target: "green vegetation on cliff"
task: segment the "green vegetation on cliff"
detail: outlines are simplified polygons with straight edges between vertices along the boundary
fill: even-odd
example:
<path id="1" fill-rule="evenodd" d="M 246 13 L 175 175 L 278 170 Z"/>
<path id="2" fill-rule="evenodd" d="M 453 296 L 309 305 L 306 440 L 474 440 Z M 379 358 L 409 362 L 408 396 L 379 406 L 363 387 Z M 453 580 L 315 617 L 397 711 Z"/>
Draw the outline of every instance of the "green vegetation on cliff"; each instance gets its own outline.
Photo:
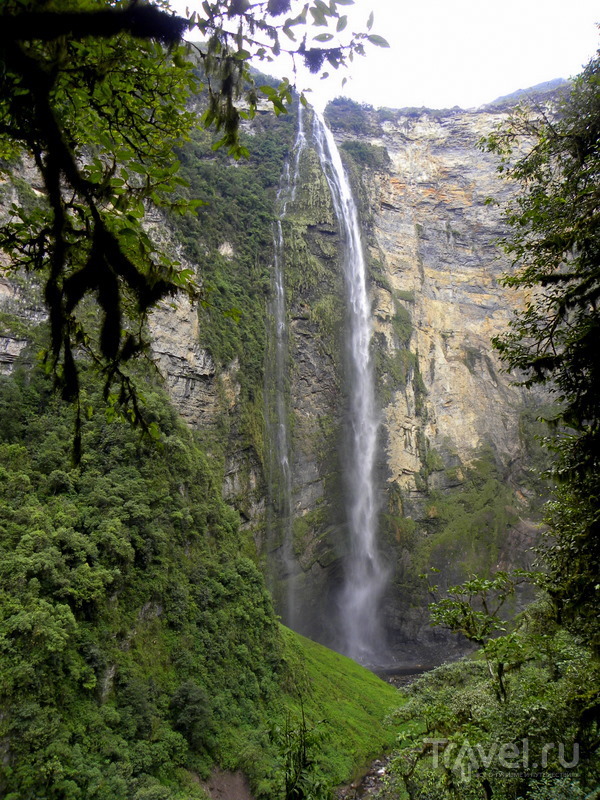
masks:
<path id="1" fill-rule="evenodd" d="M 367 142 L 355 140 L 343 141 L 341 147 L 344 152 L 350 155 L 357 165 L 360 167 L 383 170 L 390 164 L 390 159 L 387 150 L 383 147 L 379 145 L 373 145 Z"/>
<path id="2" fill-rule="evenodd" d="M 327 121 L 331 129 L 357 135 L 376 135 L 381 129 L 372 112 L 372 107 L 364 105 L 345 97 L 338 97 L 328 104 L 326 112 Z"/>
<path id="3" fill-rule="evenodd" d="M 398 547 L 403 554 L 396 580 L 397 590 L 407 603 L 423 607 L 426 603 L 427 591 L 421 577 L 431 567 L 441 571 L 445 585 L 459 582 L 474 574 L 488 575 L 494 572 L 500 562 L 511 562 L 511 538 L 520 514 L 527 507 L 525 498 L 519 499 L 514 488 L 507 479 L 507 470 L 498 464 L 491 449 L 483 449 L 468 466 L 459 465 L 446 468 L 440 455 L 435 450 L 428 450 L 422 455 L 424 464 L 419 484 L 427 494 L 423 510 L 418 520 L 407 518 L 403 509 L 403 498 L 400 492 L 390 496 L 389 511 L 383 517 L 384 531 L 396 540 L 389 543 L 390 548 Z"/>
<path id="4" fill-rule="evenodd" d="M 396 696 L 389 686 L 339 656 L 280 631 L 264 581 L 253 562 L 240 554 L 246 548 L 235 512 L 221 500 L 219 480 L 194 435 L 178 419 L 161 389 L 146 379 L 145 403 L 160 432 L 160 442 L 147 442 L 126 423 L 110 422 L 98 411 L 100 391 L 82 370 L 82 394 L 89 412 L 83 426 L 83 457 L 78 468 L 70 462 L 71 422 L 68 410 L 52 393 L 50 380 L 24 359 L 10 377 L 0 378 L 1 529 L 0 670 L 0 738 L 3 750 L 0 781 L 2 797 L 19 800 L 27 797 L 112 800 L 178 800 L 202 796 L 198 782 L 214 764 L 247 772 L 257 797 L 281 797 L 286 777 L 285 726 L 296 744 L 300 701 L 311 726 L 319 721 L 319 745 L 302 769 L 324 797 L 330 784 L 347 779 L 373 752 L 390 743 L 390 733 L 379 725 Z M 345 699 L 331 695 L 331 668 L 347 673 L 335 681 Z"/>
<path id="5" fill-rule="evenodd" d="M 269 116 L 254 119 L 249 134 L 242 134 L 242 142 L 251 147 L 250 157 L 234 164 L 222 151 L 213 151 L 211 137 L 201 129 L 194 133 L 192 139 L 180 152 L 181 172 L 187 184 L 186 195 L 201 200 L 203 204 L 194 214 L 173 217 L 171 221 L 186 258 L 196 266 L 202 283 L 202 306 L 200 312 L 200 338 L 219 366 L 226 367 L 236 358 L 240 362 L 243 391 L 248 395 L 262 388 L 265 341 L 265 315 L 267 299 L 270 291 L 275 197 L 285 159 L 293 141 L 294 117 L 288 115 L 277 118 Z"/>
<path id="6" fill-rule="evenodd" d="M 480 457 L 467 467 L 448 468 L 443 471 L 443 480 L 452 486 L 451 491 L 434 490 L 430 492 L 426 509 L 428 534 L 420 546 L 416 558 L 420 572 L 431 566 L 455 573 L 451 580 L 461 580 L 473 573 L 487 573 L 495 567 L 510 527 L 518 521 L 518 509 L 515 505 L 515 491 L 507 482 L 502 469 L 496 464 L 492 452 L 480 453 Z"/>
<path id="7" fill-rule="evenodd" d="M 3 797 L 114 798 L 140 796 L 161 784 L 183 785 L 186 769 L 204 775 L 213 760 L 231 758 L 233 736 L 252 739 L 252 730 L 262 728 L 266 706 L 276 696 L 281 647 L 277 625 L 262 579 L 253 563 L 239 555 L 241 544 L 236 514 L 222 502 L 216 478 L 193 435 L 178 421 L 164 394 L 156 386 L 146 389 L 147 410 L 160 429 L 160 445 L 145 442 L 126 424 L 110 423 L 97 411 L 84 423 L 82 464 L 73 469 L 70 458 L 71 421 L 63 405 L 52 396 L 48 380 L 37 372 L 21 368 L 0 383 L 2 459 L 2 737 L 8 752 L 2 770 Z M 87 379 L 82 390 L 89 408 L 99 405 L 99 392 Z M 181 796 L 165 790 L 156 797 Z"/>

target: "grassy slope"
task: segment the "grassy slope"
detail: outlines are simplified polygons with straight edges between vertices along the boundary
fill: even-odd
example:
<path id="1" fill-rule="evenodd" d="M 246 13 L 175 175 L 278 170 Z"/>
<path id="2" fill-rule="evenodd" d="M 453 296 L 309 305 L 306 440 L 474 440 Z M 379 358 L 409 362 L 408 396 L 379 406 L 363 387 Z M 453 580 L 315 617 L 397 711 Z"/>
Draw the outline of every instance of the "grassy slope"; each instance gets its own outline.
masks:
<path id="1" fill-rule="evenodd" d="M 320 744 L 320 761 L 335 784 L 353 779 L 369 761 L 394 744 L 396 732 L 393 726 L 384 724 L 387 715 L 400 705 L 401 699 L 396 689 L 353 661 L 282 626 L 285 647 L 284 656 L 293 674 L 303 682 L 303 700 L 307 718 L 313 725 L 322 720 L 320 727 L 323 735 Z M 295 713 L 299 713 L 299 704 L 297 700 L 292 706 Z"/>

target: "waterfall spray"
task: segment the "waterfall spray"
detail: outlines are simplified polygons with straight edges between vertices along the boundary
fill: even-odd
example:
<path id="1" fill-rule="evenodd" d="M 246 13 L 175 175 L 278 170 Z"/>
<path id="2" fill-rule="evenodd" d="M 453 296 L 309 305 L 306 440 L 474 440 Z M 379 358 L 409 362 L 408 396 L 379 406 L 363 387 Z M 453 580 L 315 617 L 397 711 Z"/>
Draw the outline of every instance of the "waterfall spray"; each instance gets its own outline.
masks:
<path id="1" fill-rule="evenodd" d="M 374 664 L 384 656 L 384 637 L 380 619 L 380 601 L 388 578 L 376 546 L 377 508 L 374 473 L 379 422 L 375 404 L 373 371 L 370 354 L 370 344 L 372 332 L 370 307 L 366 285 L 366 271 L 357 210 L 336 143 L 322 116 L 315 111 L 314 136 L 321 164 L 329 185 L 344 244 L 344 271 L 347 299 L 347 351 L 349 407 L 347 426 L 349 454 L 344 470 L 348 495 L 348 526 L 350 551 L 346 560 L 345 580 L 340 599 L 341 649 L 354 659 L 365 664 Z"/>

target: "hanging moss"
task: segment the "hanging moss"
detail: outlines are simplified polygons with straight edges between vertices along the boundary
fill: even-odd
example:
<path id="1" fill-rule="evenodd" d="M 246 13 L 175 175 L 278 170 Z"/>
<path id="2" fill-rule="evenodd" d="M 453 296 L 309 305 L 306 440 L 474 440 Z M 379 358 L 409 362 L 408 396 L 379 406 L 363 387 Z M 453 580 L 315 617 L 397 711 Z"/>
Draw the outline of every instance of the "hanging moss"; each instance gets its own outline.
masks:
<path id="1" fill-rule="evenodd" d="M 382 146 L 369 143 L 357 140 L 346 140 L 341 145 L 341 149 L 350 156 L 359 167 L 368 168 L 375 170 L 383 170 L 389 167 L 390 163 L 390 158 L 386 149 Z"/>
<path id="2" fill-rule="evenodd" d="M 411 587 L 410 591 L 420 593 L 418 576 L 432 566 L 441 570 L 448 580 L 457 583 L 473 574 L 484 575 L 497 566 L 499 553 L 509 529 L 518 522 L 519 516 L 514 491 L 508 484 L 491 451 L 483 450 L 477 460 L 467 467 L 447 467 L 446 478 L 458 484 L 450 491 L 433 490 L 428 494 L 422 531 L 412 552 L 410 569 L 405 571 L 403 580 Z M 440 467 L 440 457 L 432 456 L 433 465 L 436 470 Z"/>

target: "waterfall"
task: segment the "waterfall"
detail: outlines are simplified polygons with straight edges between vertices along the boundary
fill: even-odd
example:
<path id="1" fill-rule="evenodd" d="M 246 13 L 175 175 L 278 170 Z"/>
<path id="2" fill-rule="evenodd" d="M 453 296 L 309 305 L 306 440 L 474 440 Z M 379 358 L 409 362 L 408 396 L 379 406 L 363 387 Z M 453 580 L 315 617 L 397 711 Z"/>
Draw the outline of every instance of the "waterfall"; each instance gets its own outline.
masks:
<path id="1" fill-rule="evenodd" d="M 272 435 L 275 465 L 272 471 L 278 473 L 275 480 L 272 474 L 270 481 L 271 491 L 276 487 L 274 500 L 281 536 L 281 558 L 287 584 L 285 597 L 279 610 L 285 623 L 291 627 L 295 627 L 295 594 L 297 565 L 294 557 L 293 542 L 293 517 L 292 482 L 288 417 L 287 383 L 288 363 L 288 332 L 284 272 L 284 241 L 282 221 L 285 217 L 289 203 L 295 200 L 300 164 L 300 158 L 306 142 L 303 126 L 302 104 L 298 103 L 298 130 L 293 150 L 293 169 L 290 168 L 290 161 L 286 162 L 277 198 L 277 218 L 274 223 L 273 238 L 273 261 L 271 315 L 273 322 L 274 354 L 272 369 L 272 386 L 267 388 L 266 397 L 273 396 L 274 414 Z"/>
<path id="2" fill-rule="evenodd" d="M 348 455 L 343 469 L 346 484 L 349 550 L 345 565 L 344 583 L 340 598 L 340 650 L 363 664 L 380 663 L 385 651 L 383 630 L 380 620 L 380 601 L 388 578 L 377 548 L 377 506 L 374 473 L 379 425 L 374 393 L 374 378 L 370 352 L 372 330 L 370 307 L 366 285 L 366 270 L 357 210 L 336 143 L 322 116 L 315 111 L 314 136 L 320 161 L 329 186 L 344 245 L 344 275 L 347 299 L 347 357 L 349 408 L 346 434 L 348 445 Z"/>

